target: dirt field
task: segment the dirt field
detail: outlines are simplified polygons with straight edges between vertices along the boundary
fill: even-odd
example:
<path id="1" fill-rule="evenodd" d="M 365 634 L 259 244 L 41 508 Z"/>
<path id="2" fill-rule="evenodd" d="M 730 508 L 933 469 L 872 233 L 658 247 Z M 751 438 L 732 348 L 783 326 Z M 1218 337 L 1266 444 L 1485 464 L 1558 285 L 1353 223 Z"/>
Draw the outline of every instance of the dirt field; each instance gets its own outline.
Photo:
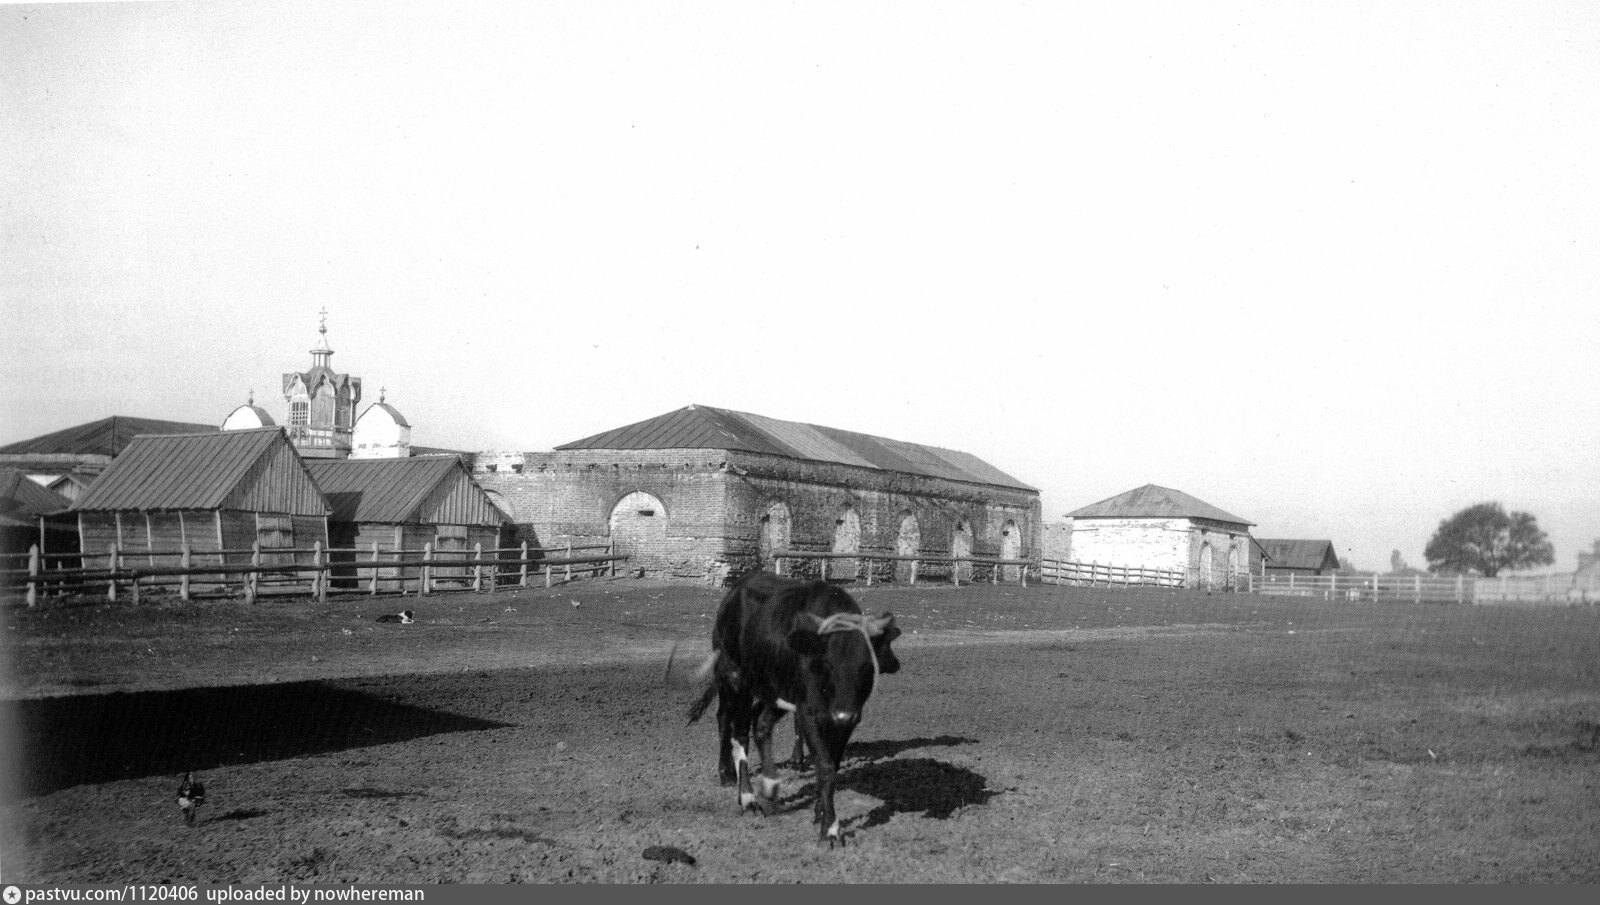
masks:
<path id="1" fill-rule="evenodd" d="M 718 593 L 701 586 L 614 580 L 482 595 L 300 601 L 50 605 L 2 610 L 11 708 L 0 870 L 6 882 L 417 882 L 1417 882 L 1592 883 L 1600 880 L 1600 610 L 1337 604 L 1303 599 L 1007 586 L 852 588 L 867 610 L 893 609 L 905 634 L 895 643 L 904 670 L 881 681 L 849 752 L 838 802 L 849 845 L 833 852 L 816 844 L 810 778 L 787 770 L 778 816 L 740 817 L 733 791 L 716 783 L 714 720 L 686 725 L 690 671 L 704 653 Z M 197 769 L 211 794 L 193 829 L 172 802 L 178 773 Z M 693 865 L 644 859 L 647 847 L 674 846 L 695 858 Z M 376 624 L 376 615 L 414 608 L 417 625 Z"/>

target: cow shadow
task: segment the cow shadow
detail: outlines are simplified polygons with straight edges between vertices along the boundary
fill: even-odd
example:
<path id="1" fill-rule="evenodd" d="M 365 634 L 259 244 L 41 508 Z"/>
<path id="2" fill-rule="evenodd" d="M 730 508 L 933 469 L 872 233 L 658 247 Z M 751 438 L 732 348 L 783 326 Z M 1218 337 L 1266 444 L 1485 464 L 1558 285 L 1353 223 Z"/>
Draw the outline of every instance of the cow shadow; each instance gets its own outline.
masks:
<path id="1" fill-rule="evenodd" d="M 929 758 L 914 758 L 866 764 L 846 771 L 841 777 L 843 787 L 883 801 L 862 818 L 856 829 L 868 829 L 885 824 L 898 813 L 917 813 L 929 818 L 943 820 L 965 807 L 985 804 L 1001 792 L 988 789 L 986 777 L 969 769 Z"/>
<path id="2" fill-rule="evenodd" d="M 902 752 L 926 748 L 976 744 L 977 740 L 958 736 L 942 735 L 937 737 L 852 743 L 846 751 L 846 766 L 838 774 L 838 786 L 882 801 L 862 817 L 844 821 L 856 831 L 884 825 L 898 813 L 915 813 L 933 819 L 948 819 L 964 807 L 985 804 L 1002 792 L 988 788 L 986 777 L 968 768 L 927 757 L 896 759 Z M 799 786 L 794 793 L 781 799 L 780 806 L 786 813 L 801 810 L 815 803 L 817 789 L 813 778 Z"/>
<path id="3" fill-rule="evenodd" d="M 443 733 L 505 728 L 508 724 L 407 705 L 316 680 L 278 684 L 54 697 L 14 702 L 18 763 L 7 795 L 39 796 L 72 786 L 281 759 L 398 742 Z"/>

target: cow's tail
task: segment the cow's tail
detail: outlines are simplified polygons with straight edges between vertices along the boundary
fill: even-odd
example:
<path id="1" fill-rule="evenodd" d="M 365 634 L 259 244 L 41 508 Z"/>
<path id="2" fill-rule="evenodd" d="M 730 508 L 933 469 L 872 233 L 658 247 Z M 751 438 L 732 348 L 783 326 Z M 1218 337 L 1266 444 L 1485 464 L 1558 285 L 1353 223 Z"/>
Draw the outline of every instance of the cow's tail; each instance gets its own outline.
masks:
<path id="1" fill-rule="evenodd" d="M 713 651 L 695 672 L 695 680 L 706 684 L 700 698 L 691 706 L 688 716 L 688 722 L 693 723 L 700 719 L 717 693 L 717 686 L 715 682 L 709 681 L 713 673 L 719 657 L 719 652 Z"/>

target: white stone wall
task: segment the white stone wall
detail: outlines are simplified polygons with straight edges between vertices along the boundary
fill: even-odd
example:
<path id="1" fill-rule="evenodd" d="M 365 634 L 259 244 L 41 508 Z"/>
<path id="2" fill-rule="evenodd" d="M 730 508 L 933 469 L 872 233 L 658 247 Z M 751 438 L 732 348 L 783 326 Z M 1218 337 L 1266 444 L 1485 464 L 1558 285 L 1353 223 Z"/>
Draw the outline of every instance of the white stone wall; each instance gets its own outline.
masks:
<path id="1" fill-rule="evenodd" d="M 1147 518 L 1079 518 L 1073 520 L 1070 542 L 1070 559 L 1075 562 L 1192 572 L 1198 556 L 1198 546 L 1191 543 L 1191 520 L 1182 518 L 1163 519 Z"/>

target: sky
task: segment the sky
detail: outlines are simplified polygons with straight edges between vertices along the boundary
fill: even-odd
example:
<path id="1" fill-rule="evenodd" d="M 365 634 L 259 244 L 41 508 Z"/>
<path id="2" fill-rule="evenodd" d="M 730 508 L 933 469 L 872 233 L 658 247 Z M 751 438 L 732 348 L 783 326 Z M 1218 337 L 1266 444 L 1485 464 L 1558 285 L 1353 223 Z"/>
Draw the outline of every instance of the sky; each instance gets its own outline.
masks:
<path id="1" fill-rule="evenodd" d="M 1251 522 L 1258 538 L 1326 538 L 1355 567 L 1387 570 L 1393 550 L 1415 567 L 1440 520 L 1481 501 L 1535 514 L 1567 572 L 1600 536 L 1600 8 L 1587 0 L 1301 2 L 416 2 L 0 4 L 0 444 L 115 415 L 217 423 L 250 396 L 284 422 L 281 374 L 308 368 L 323 309 L 334 368 L 363 379 L 363 408 L 382 393 L 412 423 L 414 444 L 473 450 L 538 451 L 696 403 L 970 452 L 1041 491 L 1045 520 L 1148 483 L 1176 488 Z"/>

